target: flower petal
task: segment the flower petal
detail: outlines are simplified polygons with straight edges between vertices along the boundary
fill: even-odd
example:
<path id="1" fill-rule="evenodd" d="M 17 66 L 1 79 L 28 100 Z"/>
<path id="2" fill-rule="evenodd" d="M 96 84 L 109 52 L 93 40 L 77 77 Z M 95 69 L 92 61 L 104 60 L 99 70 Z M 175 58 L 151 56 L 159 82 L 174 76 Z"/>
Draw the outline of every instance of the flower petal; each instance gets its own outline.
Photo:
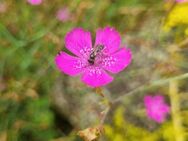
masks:
<path id="1" fill-rule="evenodd" d="M 82 57 L 84 53 L 86 53 L 91 50 L 92 46 L 92 42 L 90 32 L 86 31 L 85 31 L 81 28 L 74 28 L 73 30 L 68 33 L 67 34 L 65 38 L 65 44 L 66 48 L 74 54 L 78 56 Z"/>
<path id="2" fill-rule="evenodd" d="M 64 52 L 62 52 L 56 56 L 55 60 L 56 66 L 57 64 L 58 69 L 66 74 L 71 75 L 69 76 L 74 76 L 80 73 L 81 73 L 82 70 L 84 66 L 84 63 L 77 57 L 75 57 L 71 56 Z"/>
<path id="3" fill-rule="evenodd" d="M 106 57 L 103 59 L 101 64 L 103 68 L 113 73 L 117 73 L 121 71 L 129 65 L 131 61 L 132 57 L 132 55 L 130 50 L 125 48 L 122 48 L 122 49 L 115 53 L 110 56 Z"/>
<path id="4" fill-rule="evenodd" d="M 42 0 L 27 0 L 28 3 L 32 5 L 40 5 L 42 2 Z"/>
<path id="5" fill-rule="evenodd" d="M 105 46 L 104 52 L 105 51 L 109 53 L 112 53 L 118 50 L 120 46 L 121 40 L 121 38 L 118 32 L 113 28 L 109 27 L 105 27 L 104 29 L 98 29 L 96 35 L 95 47 L 97 45 L 101 45 L 101 44 Z"/>
<path id="6" fill-rule="evenodd" d="M 82 81 L 88 85 L 92 87 L 98 87 L 103 86 L 109 83 L 113 80 L 113 79 L 114 78 L 109 75 L 102 69 L 98 67 L 89 67 L 91 68 L 87 68 L 84 73 L 82 77 Z"/>
<path id="7" fill-rule="evenodd" d="M 152 97 L 150 96 L 145 96 L 144 99 L 144 103 L 146 107 L 150 107 L 152 103 Z"/>

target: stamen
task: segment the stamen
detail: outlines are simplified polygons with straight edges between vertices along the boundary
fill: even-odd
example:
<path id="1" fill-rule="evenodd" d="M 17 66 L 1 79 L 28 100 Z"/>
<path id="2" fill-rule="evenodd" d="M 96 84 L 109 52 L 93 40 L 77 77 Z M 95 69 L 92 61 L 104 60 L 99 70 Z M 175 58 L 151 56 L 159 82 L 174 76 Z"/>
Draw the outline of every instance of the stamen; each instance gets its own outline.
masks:
<path id="1" fill-rule="evenodd" d="M 98 67 L 91 68 L 93 67 L 89 68 L 89 75 L 91 76 L 95 75 L 98 76 L 102 74 L 101 69 Z"/>
<path id="2" fill-rule="evenodd" d="M 107 57 L 102 60 L 102 64 L 105 66 L 110 67 L 114 65 L 117 61 L 117 58 L 110 56 L 111 57 Z"/>
<path id="3" fill-rule="evenodd" d="M 74 66 L 77 70 L 78 69 L 84 68 L 85 65 L 84 64 L 81 60 L 77 60 L 79 61 L 75 62 Z"/>
<path id="4" fill-rule="evenodd" d="M 79 51 L 80 53 L 81 54 L 85 56 L 86 54 L 87 56 L 89 52 L 90 53 L 92 49 L 87 47 L 85 47 Z"/>

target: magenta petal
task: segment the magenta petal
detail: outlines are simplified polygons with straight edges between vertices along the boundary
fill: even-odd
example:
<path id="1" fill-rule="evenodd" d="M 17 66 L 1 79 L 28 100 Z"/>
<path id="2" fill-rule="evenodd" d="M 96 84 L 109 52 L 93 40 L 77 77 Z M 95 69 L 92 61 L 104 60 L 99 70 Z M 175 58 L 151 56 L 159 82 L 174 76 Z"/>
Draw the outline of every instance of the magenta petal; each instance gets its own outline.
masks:
<path id="1" fill-rule="evenodd" d="M 92 46 L 92 42 L 90 32 L 86 31 L 85 31 L 81 28 L 74 28 L 73 30 L 68 33 L 67 34 L 65 38 L 65 45 L 67 49 L 76 55 L 81 57 L 86 53 L 91 50 Z"/>
<path id="2" fill-rule="evenodd" d="M 103 86 L 109 83 L 113 80 L 113 77 L 112 77 L 105 72 L 105 71 L 98 67 L 91 67 L 87 69 L 84 73 L 82 77 L 82 81 L 88 85 L 92 87 L 98 87 Z"/>
<path id="3" fill-rule="evenodd" d="M 181 3 L 188 2 L 188 0 L 176 0 L 176 2 Z"/>
<path id="4" fill-rule="evenodd" d="M 102 61 L 102 67 L 107 70 L 113 73 L 117 73 L 121 71 L 129 65 L 131 61 L 132 57 L 131 51 L 129 49 L 123 48 L 122 49 L 108 57 L 104 58 Z"/>
<path id="5" fill-rule="evenodd" d="M 40 5 L 42 2 L 42 0 L 27 0 L 29 4 L 30 3 L 32 5 Z"/>
<path id="6" fill-rule="evenodd" d="M 146 107 L 150 107 L 152 104 L 152 97 L 150 96 L 145 96 L 144 99 L 144 103 Z"/>
<path id="7" fill-rule="evenodd" d="M 74 76 L 80 73 L 81 73 L 81 72 L 83 68 L 83 64 L 79 58 L 77 57 L 75 57 L 71 56 L 64 52 L 62 52 L 56 56 L 55 61 L 56 64 L 59 70 L 60 70 L 66 74 L 71 75 L 69 76 Z"/>
<path id="8" fill-rule="evenodd" d="M 107 53 L 112 53 L 118 50 L 120 46 L 121 40 L 121 38 L 118 32 L 113 28 L 109 27 L 105 27 L 104 29 L 98 29 L 96 34 L 96 38 L 95 45 L 100 45 L 98 44 L 102 45 L 101 44 L 105 46 L 105 51 L 109 52 Z"/>

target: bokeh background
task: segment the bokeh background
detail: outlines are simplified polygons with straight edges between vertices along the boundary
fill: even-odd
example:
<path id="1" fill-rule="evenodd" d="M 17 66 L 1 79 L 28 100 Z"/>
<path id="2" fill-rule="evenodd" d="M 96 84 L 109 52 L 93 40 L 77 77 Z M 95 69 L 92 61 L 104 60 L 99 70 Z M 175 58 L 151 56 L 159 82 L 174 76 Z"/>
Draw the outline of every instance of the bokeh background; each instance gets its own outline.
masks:
<path id="1" fill-rule="evenodd" d="M 96 126 L 99 122 L 100 112 L 104 110 L 107 105 L 105 99 L 96 93 L 94 89 L 88 87 L 79 81 L 79 77 L 69 77 L 59 72 L 55 66 L 54 62 L 54 58 L 60 50 L 67 51 L 64 45 L 64 35 L 74 27 L 82 27 L 92 32 L 94 41 L 95 35 L 95 31 L 100 27 L 111 26 L 116 28 L 120 32 L 122 39 L 122 43 L 132 50 L 133 58 L 131 65 L 122 72 L 114 76 L 115 80 L 110 84 L 102 89 L 104 95 L 113 101 L 120 96 L 124 95 L 120 100 L 113 105 L 105 120 L 104 126 L 105 132 L 99 140 L 112 141 L 188 141 L 188 31 L 188 3 L 176 3 L 172 0 L 106 0 L 45 0 L 39 5 L 31 5 L 25 0 L 0 0 L 0 141 L 79 141 L 83 140 L 77 134 L 78 131 L 86 128 Z M 163 95 L 171 108 L 171 112 L 166 121 L 160 124 L 147 118 L 143 100 L 145 95 L 155 95 L 157 94 Z M 56 15 L 60 12 L 60 16 Z"/>

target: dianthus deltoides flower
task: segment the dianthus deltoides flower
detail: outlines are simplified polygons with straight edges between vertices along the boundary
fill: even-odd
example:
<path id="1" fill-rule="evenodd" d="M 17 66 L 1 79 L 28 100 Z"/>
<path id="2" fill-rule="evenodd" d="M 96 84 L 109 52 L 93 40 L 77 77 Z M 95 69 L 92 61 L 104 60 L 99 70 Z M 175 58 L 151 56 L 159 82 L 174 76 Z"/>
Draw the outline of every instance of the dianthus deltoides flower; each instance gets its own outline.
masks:
<path id="1" fill-rule="evenodd" d="M 88 85 L 92 87 L 97 87 L 105 85 L 111 82 L 114 78 L 108 73 L 117 73 L 121 71 L 125 68 L 130 64 L 132 55 L 130 50 L 124 47 L 120 48 L 121 38 L 118 32 L 114 28 L 108 27 L 103 28 L 105 29 L 98 29 L 96 34 L 96 38 L 94 46 L 92 48 L 92 40 L 90 32 L 86 31 L 81 28 L 74 28 L 72 31 L 68 32 L 65 38 L 65 47 L 76 56 L 72 56 L 64 52 L 60 52 L 55 59 L 56 64 L 60 71 L 71 76 L 81 75 L 81 80 Z"/>
<path id="2" fill-rule="evenodd" d="M 42 2 L 42 0 L 28 0 L 26 1 L 32 5 L 40 5 Z"/>
<path id="3" fill-rule="evenodd" d="M 70 19 L 71 15 L 69 9 L 66 7 L 62 7 L 64 8 L 59 9 L 57 12 L 56 16 L 59 21 L 64 22 L 68 21 Z"/>
<path id="4" fill-rule="evenodd" d="M 176 0 L 176 2 L 181 3 L 188 2 L 188 0 Z"/>
<path id="5" fill-rule="evenodd" d="M 155 95 L 157 96 L 145 96 L 144 99 L 144 103 L 146 108 L 147 116 L 151 119 L 155 120 L 156 122 L 161 123 L 165 121 L 167 115 L 170 111 L 170 107 L 165 103 L 164 98 L 164 97 L 160 95 Z"/>

